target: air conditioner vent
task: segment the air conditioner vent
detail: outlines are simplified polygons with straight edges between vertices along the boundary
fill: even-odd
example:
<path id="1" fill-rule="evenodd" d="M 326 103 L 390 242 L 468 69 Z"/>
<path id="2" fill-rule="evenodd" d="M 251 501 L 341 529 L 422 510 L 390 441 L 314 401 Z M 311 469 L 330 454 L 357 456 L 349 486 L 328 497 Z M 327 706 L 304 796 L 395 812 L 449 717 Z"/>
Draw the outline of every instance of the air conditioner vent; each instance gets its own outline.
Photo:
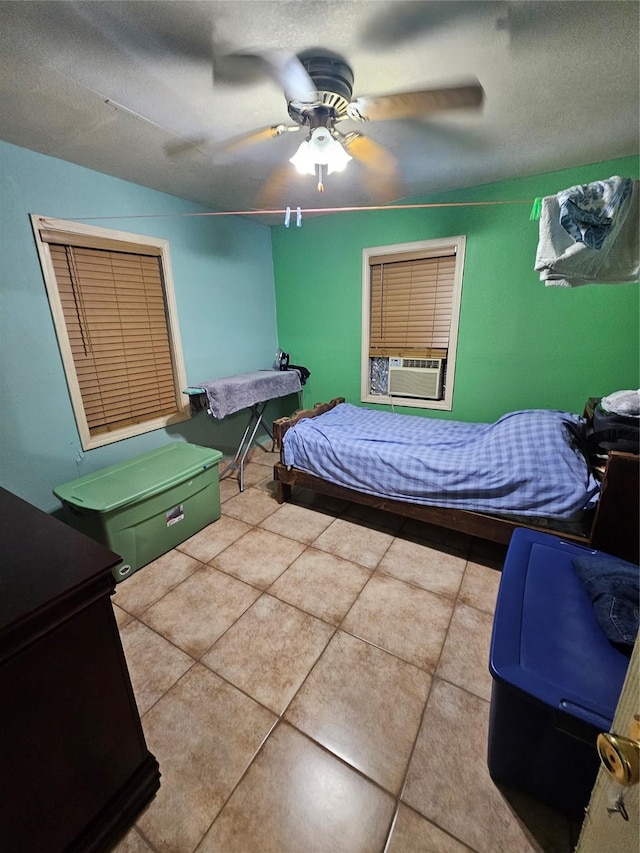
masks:
<path id="1" fill-rule="evenodd" d="M 390 396 L 411 397 L 422 399 L 440 399 L 442 394 L 443 359 L 395 359 L 390 359 L 388 392 Z"/>
<path id="2" fill-rule="evenodd" d="M 407 368 L 429 368 L 440 369 L 442 361 L 441 359 L 402 359 L 401 362 L 402 362 L 401 366 Z"/>

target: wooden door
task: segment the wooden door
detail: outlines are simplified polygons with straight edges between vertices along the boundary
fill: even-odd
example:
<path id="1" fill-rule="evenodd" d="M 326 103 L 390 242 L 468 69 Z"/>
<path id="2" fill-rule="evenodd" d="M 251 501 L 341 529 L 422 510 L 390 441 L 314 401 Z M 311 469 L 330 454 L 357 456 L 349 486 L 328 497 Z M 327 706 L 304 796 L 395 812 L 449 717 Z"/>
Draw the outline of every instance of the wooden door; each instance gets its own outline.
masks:
<path id="1" fill-rule="evenodd" d="M 625 820 L 619 812 L 609 813 L 608 809 L 613 808 L 618 794 L 623 789 L 613 781 L 607 772 L 601 767 L 594 787 L 577 848 L 575 853 L 637 853 L 640 835 L 640 784 L 624 789 L 624 804 L 629 819 Z M 629 732 L 629 727 L 634 715 L 640 713 L 640 663 L 639 640 L 636 640 L 627 675 L 620 698 L 611 730 L 618 735 L 627 736 Z"/>

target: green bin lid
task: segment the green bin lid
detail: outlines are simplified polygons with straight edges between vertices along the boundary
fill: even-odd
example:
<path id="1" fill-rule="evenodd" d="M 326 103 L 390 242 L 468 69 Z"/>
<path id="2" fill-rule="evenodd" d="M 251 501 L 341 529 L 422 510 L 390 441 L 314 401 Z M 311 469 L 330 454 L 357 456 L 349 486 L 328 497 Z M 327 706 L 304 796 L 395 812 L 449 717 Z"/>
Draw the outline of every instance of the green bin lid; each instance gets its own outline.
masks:
<path id="1" fill-rule="evenodd" d="M 217 464 L 222 457 L 221 451 L 181 442 L 175 442 L 166 446 L 146 453 L 132 459 L 105 468 L 54 488 L 53 492 L 62 501 L 80 508 L 102 512 L 108 512 L 160 493 L 180 483 Z"/>

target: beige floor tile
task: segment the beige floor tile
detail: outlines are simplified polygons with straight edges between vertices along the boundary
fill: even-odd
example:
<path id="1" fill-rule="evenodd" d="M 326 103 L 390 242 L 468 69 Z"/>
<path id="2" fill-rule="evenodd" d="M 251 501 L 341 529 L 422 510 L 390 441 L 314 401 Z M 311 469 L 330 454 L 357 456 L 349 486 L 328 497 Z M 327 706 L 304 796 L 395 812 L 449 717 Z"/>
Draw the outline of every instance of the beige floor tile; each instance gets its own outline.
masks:
<path id="1" fill-rule="evenodd" d="M 342 625 L 342 629 L 378 646 L 430 672 L 434 671 L 440 654 L 453 609 L 452 602 L 442 597 L 376 572 L 361 593 Z"/>
<path id="2" fill-rule="evenodd" d="M 385 849 L 385 853 L 466 853 L 471 849 L 404 805 L 400 804 L 388 846 Z"/>
<path id="3" fill-rule="evenodd" d="M 277 714 L 282 713 L 327 645 L 334 629 L 320 620 L 268 595 L 262 595 L 201 659 L 203 663 Z"/>
<path id="4" fill-rule="evenodd" d="M 207 563 L 239 538 L 249 531 L 250 525 L 234 518 L 228 517 L 225 511 L 219 520 L 208 526 L 178 546 L 180 550 L 202 562 Z"/>
<path id="5" fill-rule="evenodd" d="M 501 571 L 470 561 L 467 565 L 459 593 L 458 601 L 491 614 L 494 613 L 497 596 L 501 578 Z"/>
<path id="6" fill-rule="evenodd" d="M 490 645 L 493 619 L 491 615 L 459 603 L 455 608 L 453 614 L 438 666 L 437 671 L 438 676 L 463 688 L 486 700 L 490 700 L 492 680 L 489 670 Z"/>
<path id="7" fill-rule="evenodd" d="M 340 623 L 369 578 L 370 572 L 362 567 L 325 552 L 309 547 L 274 583 L 269 589 L 269 593 L 336 626 Z"/>
<path id="8" fill-rule="evenodd" d="M 138 620 L 134 620 L 120 630 L 120 634 L 139 712 L 142 715 L 193 665 L 194 659 Z"/>
<path id="9" fill-rule="evenodd" d="M 490 778 L 486 763 L 489 703 L 451 684 L 435 679 L 409 769 L 402 801 L 479 853 L 538 853 L 537 846 L 533 844 L 517 817 Z"/>
<path id="10" fill-rule="evenodd" d="M 314 547 L 372 569 L 376 567 L 393 540 L 391 534 L 340 518 L 335 520 L 313 543 Z"/>
<path id="11" fill-rule="evenodd" d="M 261 594 L 258 590 L 211 567 L 205 567 L 194 574 L 141 615 L 141 620 L 192 656 L 199 658 Z"/>
<path id="12" fill-rule="evenodd" d="M 286 724 L 280 724 L 265 745 L 198 848 L 198 853 L 301 853 L 379 853 L 383 848 L 393 813 L 393 800 L 378 788 Z"/>
<path id="13" fill-rule="evenodd" d="M 256 444 L 252 449 L 249 455 L 252 464 L 260 464 L 270 469 L 271 473 L 273 471 L 273 467 L 280 459 L 280 454 L 279 450 L 271 450 L 272 442 L 269 441 L 265 444 Z"/>
<path id="14" fill-rule="evenodd" d="M 326 513 L 290 503 L 284 503 L 278 510 L 261 522 L 260 526 L 263 528 L 306 544 L 311 544 L 334 520 L 334 516 Z"/>
<path id="15" fill-rule="evenodd" d="M 245 461 L 243 473 L 244 473 L 244 484 L 246 489 L 265 479 L 271 479 L 272 473 L 266 466 L 251 462 Z M 233 469 L 228 472 L 220 482 L 230 482 L 234 484 L 236 494 L 240 494 L 239 469 Z"/>
<path id="16" fill-rule="evenodd" d="M 114 850 L 118 853 L 252 853 L 313 853 L 365 851 L 372 853 L 569 853 L 573 849 L 570 822 L 547 807 L 491 781 L 486 766 L 488 700 L 491 684 L 487 663 L 491 623 L 500 576 L 502 548 L 424 526 L 419 536 L 406 520 L 395 539 L 382 514 L 295 488 L 292 503 L 276 504 L 268 454 L 259 449 L 251 460 L 251 478 L 258 482 L 240 496 L 236 479 L 221 482 L 224 516 L 188 541 L 118 585 L 113 605 L 148 743 L 161 764 L 161 791 Z M 387 537 L 375 572 L 356 561 Z M 408 760 L 410 767 L 389 841 L 384 845 Z M 323 535 L 326 551 L 310 545 Z M 433 680 L 422 724 L 420 713 Z M 279 713 L 285 717 L 267 739 Z M 466 548 L 473 556 L 465 567 Z"/>
<path id="17" fill-rule="evenodd" d="M 377 782 L 394 795 L 398 793 L 402 784 L 431 684 L 431 677 L 422 670 L 343 632 L 337 632 L 284 716 L 291 723 L 368 777 Z"/>
<path id="18" fill-rule="evenodd" d="M 129 622 L 134 618 L 130 613 L 128 613 L 116 604 L 113 601 L 113 608 L 116 619 L 117 624 L 119 629 L 122 629 Z"/>
<path id="19" fill-rule="evenodd" d="M 435 548 L 423 543 L 396 538 L 382 558 L 378 566 L 378 570 L 399 579 L 452 599 L 456 597 L 465 568 L 466 558 L 458 554 Z"/>
<path id="20" fill-rule="evenodd" d="M 145 716 L 143 725 L 148 746 L 159 762 L 162 774 L 161 785 L 157 795 L 137 822 L 140 829 L 157 850 L 175 853 L 191 853 L 217 814 L 275 723 L 275 716 L 201 665 L 197 664 L 163 696 Z"/>
<path id="21" fill-rule="evenodd" d="M 270 475 L 265 478 L 266 479 L 261 480 L 254 485 L 253 488 L 260 490 L 266 493 L 275 501 L 277 506 L 281 506 L 277 502 L 277 485 Z"/>
<path id="22" fill-rule="evenodd" d="M 152 849 L 141 836 L 136 828 L 132 828 L 120 841 L 113 849 L 111 853 L 153 853 Z"/>
<path id="23" fill-rule="evenodd" d="M 226 501 L 224 506 L 225 514 L 243 521 L 251 525 L 257 525 L 269 515 L 276 511 L 279 505 L 273 496 L 264 490 L 249 487 L 245 491 Z"/>
<path id="24" fill-rule="evenodd" d="M 253 528 L 210 562 L 211 565 L 252 585 L 264 590 L 301 554 L 305 547 L 302 543 L 296 542 L 291 539 L 257 528 Z"/>
<path id="25" fill-rule="evenodd" d="M 224 477 L 220 482 L 220 500 L 222 505 L 231 498 L 239 494 L 239 485 L 236 479 L 233 479 L 229 477 Z"/>
<path id="26" fill-rule="evenodd" d="M 172 550 L 165 554 L 116 585 L 116 592 L 112 601 L 130 614 L 138 615 L 161 598 L 168 592 L 201 567 L 200 562 L 188 555 L 177 550 Z"/>
<path id="27" fill-rule="evenodd" d="M 244 475 L 245 487 L 254 485 L 266 479 L 273 479 L 273 469 L 252 460 L 244 465 Z"/>

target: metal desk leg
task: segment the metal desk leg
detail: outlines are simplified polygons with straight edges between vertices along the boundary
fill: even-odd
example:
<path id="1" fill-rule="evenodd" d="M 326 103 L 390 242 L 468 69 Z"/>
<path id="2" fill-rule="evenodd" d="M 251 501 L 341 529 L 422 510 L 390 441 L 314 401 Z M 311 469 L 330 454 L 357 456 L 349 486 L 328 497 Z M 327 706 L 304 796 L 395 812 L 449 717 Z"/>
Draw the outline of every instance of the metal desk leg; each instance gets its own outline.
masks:
<path id="1" fill-rule="evenodd" d="M 223 469 L 220 473 L 220 480 L 230 470 L 239 470 L 239 482 L 240 492 L 244 492 L 244 464 L 248 451 L 252 445 L 260 425 L 267 431 L 273 442 L 273 434 L 263 419 L 263 416 L 268 400 L 260 404 L 255 404 L 249 407 L 251 414 L 238 448 L 234 457 Z"/>

